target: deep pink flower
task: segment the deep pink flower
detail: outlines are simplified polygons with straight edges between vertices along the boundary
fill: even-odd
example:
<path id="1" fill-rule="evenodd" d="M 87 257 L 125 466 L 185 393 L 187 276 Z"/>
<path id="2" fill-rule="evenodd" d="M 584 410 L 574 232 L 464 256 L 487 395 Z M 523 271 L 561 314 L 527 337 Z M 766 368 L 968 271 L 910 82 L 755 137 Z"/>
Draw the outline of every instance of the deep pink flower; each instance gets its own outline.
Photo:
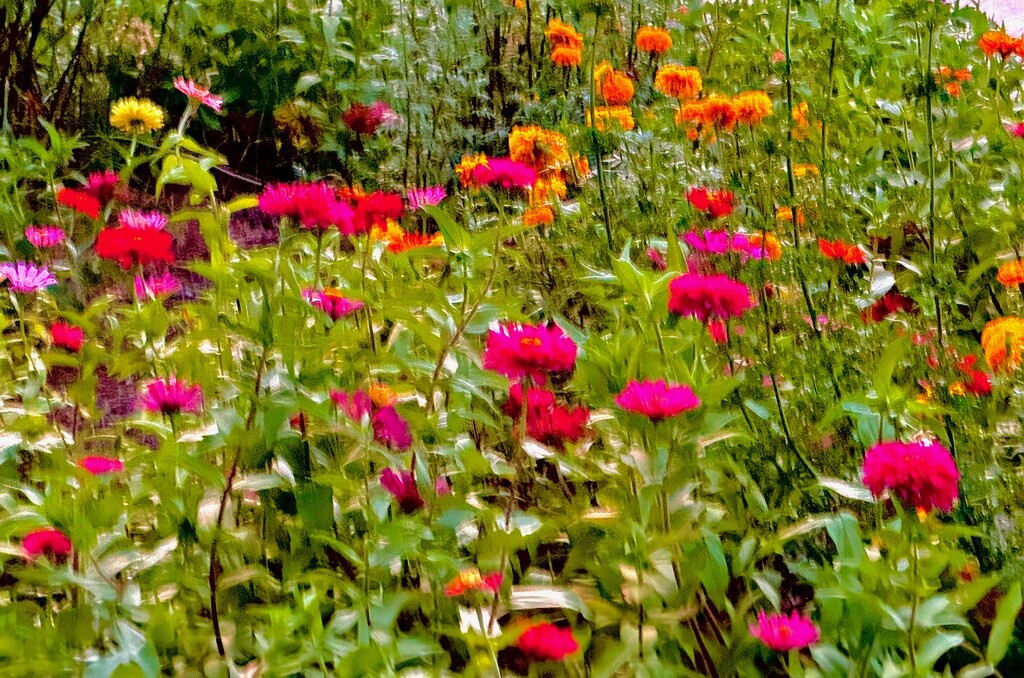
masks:
<path id="1" fill-rule="evenodd" d="M 322 230 L 334 226 L 344 233 L 352 233 L 352 209 L 348 204 L 339 199 L 334 189 L 322 182 L 309 183 L 305 182 L 267 184 L 259 198 L 259 205 L 262 211 L 272 216 L 288 217 L 305 228 Z"/>
<path id="2" fill-rule="evenodd" d="M 726 320 L 732 317 L 739 317 L 752 306 L 749 288 L 743 283 L 721 274 L 711 275 L 703 275 L 687 273 L 675 278 L 670 284 L 669 310 L 673 313 L 706 321 L 711 318 Z"/>
<path id="3" fill-rule="evenodd" d="M 443 475 L 437 477 L 435 484 L 435 496 L 450 496 L 453 494 L 451 486 L 447 478 Z"/>
<path id="4" fill-rule="evenodd" d="M 25 238 L 35 247 L 41 249 L 46 249 L 55 247 L 64 241 L 66 236 L 64 232 L 61 228 L 54 226 L 30 226 L 25 229 Z"/>
<path id="5" fill-rule="evenodd" d="M 947 449 L 936 440 L 906 443 L 895 441 L 877 443 L 866 452 L 861 479 L 874 496 L 878 497 L 887 489 L 905 504 L 926 511 L 936 507 L 944 511 L 951 511 L 954 500 L 958 497 L 958 482 L 960 478 L 955 462 Z"/>
<path id="6" fill-rule="evenodd" d="M 331 389 L 330 394 L 331 398 L 342 412 L 344 412 L 349 418 L 358 423 L 367 415 L 371 413 L 373 405 L 370 396 L 366 391 L 358 390 L 351 394 L 345 391 Z"/>
<path id="7" fill-rule="evenodd" d="M 696 230 L 692 230 L 682 235 L 684 242 L 694 251 L 713 254 L 728 254 L 733 248 L 733 238 L 727 230 L 714 230 L 706 229 L 701 232 Z"/>
<path id="8" fill-rule="evenodd" d="M 722 320 L 715 320 L 713 319 L 708 321 L 707 327 L 708 329 L 709 335 L 716 344 L 724 344 L 728 342 L 728 326 L 726 322 Z"/>
<path id="9" fill-rule="evenodd" d="M 120 181 L 118 174 L 112 170 L 107 170 L 100 172 L 93 172 L 88 175 L 85 191 L 92 195 L 102 207 L 115 197 Z"/>
<path id="10" fill-rule="evenodd" d="M 6 279 L 11 290 L 17 293 L 34 293 L 57 284 L 57 280 L 49 271 L 46 266 L 37 266 L 28 262 L 5 262 L 0 264 L 0 281 Z"/>
<path id="11" fill-rule="evenodd" d="M 442 202 L 446 196 L 446 192 L 444 187 L 438 185 L 424 188 L 408 188 L 406 194 L 407 200 L 411 209 L 415 211 L 421 210 L 424 206 L 435 206 Z"/>
<path id="12" fill-rule="evenodd" d="M 32 560 L 44 556 L 56 562 L 62 562 L 69 556 L 72 550 L 72 543 L 65 534 L 59 530 L 52 528 L 44 528 L 27 533 L 22 540 L 22 549 L 27 559 Z"/>
<path id="13" fill-rule="evenodd" d="M 815 644 L 819 639 L 819 630 L 808 617 L 804 616 L 795 609 L 790 616 L 780 613 L 767 614 L 763 609 L 758 614 L 758 623 L 749 627 L 750 633 L 771 649 L 780 652 L 787 652 L 794 649 L 800 649 Z"/>
<path id="14" fill-rule="evenodd" d="M 168 270 L 158 276 L 154 275 L 144 279 L 140 276 L 136 276 L 134 280 L 135 291 L 137 298 L 149 297 L 152 298 L 159 298 L 180 292 L 182 288 L 181 284 Z"/>
<path id="15" fill-rule="evenodd" d="M 370 231 L 373 226 L 380 228 L 386 228 L 388 219 L 397 220 L 402 218 L 405 208 L 400 194 L 376 191 L 374 193 L 358 199 L 355 207 L 353 221 L 353 233 L 364 233 Z"/>
<path id="16" fill-rule="evenodd" d="M 588 435 L 589 410 L 583 407 L 569 407 L 558 404 L 554 393 L 546 389 L 530 387 L 527 391 L 526 431 L 528 436 L 548 446 L 562 447 L 567 443 L 580 441 Z M 521 383 L 516 383 L 510 389 L 508 398 L 502 408 L 506 415 L 512 418 L 516 427 L 522 416 L 523 400 L 523 391 Z"/>
<path id="17" fill-rule="evenodd" d="M 84 333 L 82 328 L 74 326 L 62 321 L 55 321 L 51 324 L 50 331 L 53 345 L 63 348 L 76 353 L 80 352 L 84 342 Z"/>
<path id="18" fill-rule="evenodd" d="M 374 135 L 380 127 L 386 123 L 396 120 L 397 116 L 387 104 L 380 100 L 371 105 L 355 102 L 342 114 L 342 120 L 348 127 L 358 134 Z"/>
<path id="19" fill-rule="evenodd" d="M 407 450 L 412 445 L 412 437 L 409 425 L 398 413 L 393 406 L 389 405 L 381 408 L 374 413 L 371 419 L 371 423 L 374 433 L 374 437 L 377 442 L 388 447 L 401 451 Z"/>
<path id="20" fill-rule="evenodd" d="M 386 468 L 381 472 L 380 479 L 381 485 L 395 498 L 401 511 L 407 514 L 413 513 L 424 507 L 425 503 L 419 492 L 413 473 L 405 470 L 397 472 L 390 468 Z"/>
<path id="21" fill-rule="evenodd" d="M 900 311 L 912 314 L 918 313 L 918 306 L 914 300 L 900 293 L 894 286 L 873 303 L 869 308 L 862 312 L 862 319 L 866 323 L 869 319 L 877 323 L 883 321 L 889 316 Z"/>
<path id="22" fill-rule="evenodd" d="M 557 626 L 547 622 L 540 622 L 527 627 L 521 634 L 517 642 L 517 646 L 529 659 L 539 661 L 562 661 L 565 657 L 578 651 L 579 646 L 570 629 Z"/>
<path id="23" fill-rule="evenodd" d="M 139 397 L 139 404 L 147 411 L 170 415 L 182 412 L 191 412 L 198 413 L 202 407 L 203 400 L 201 387 L 178 380 L 174 375 L 164 379 L 158 379 L 145 386 L 145 392 Z"/>
<path id="24" fill-rule="evenodd" d="M 667 261 L 664 255 L 657 249 L 653 247 L 649 247 L 647 250 L 647 255 L 653 267 L 657 270 L 663 271 L 667 269 Z"/>
<path id="25" fill-rule="evenodd" d="M 180 76 L 175 79 L 173 84 L 176 89 L 198 105 L 206 105 L 216 112 L 220 112 L 223 102 L 223 97 L 211 93 L 209 89 L 199 85 L 192 80 Z"/>
<path id="26" fill-rule="evenodd" d="M 502 323 L 497 330 L 490 330 L 483 356 L 483 368 L 500 373 L 511 379 L 518 379 L 528 376 L 542 384 L 546 379 L 546 373 L 570 372 L 574 369 L 578 346 L 555 324 L 537 325 L 510 323 Z"/>
<path id="27" fill-rule="evenodd" d="M 630 381 L 616 399 L 616 404 L 628 411 L 645 416 L 655 422 L 699 407 L 700 401 L 689 386 L 670 384 L 663 380 Z"/>
<path id="28" fill-rule="evenodd" d="M 486 163 L 475 166 L 471 171 L 471 175 L 476 185 L 492 185 L 508 190 L 514 188 L 530 188 L 537 181 L 537 173 L 533 168 L 523 163 L 504 157 L 489 157 Z"/>
<path id="29" fill-rule="evenodd" d="M 687 198 L 693 207 L 702 212 L 707 216 L 713 218 L 725 217 L 732 213 L 734 205 L 734 197 L 731 191 L 725 190 L 714 190 L 703 187 L 691 187 L 687 193 Z"/>
<path id="30" fill-rule="evenodd" d="M 119 459 L 101 456 L 87 456 L 80 459 L 77 463 L 78 466 L 92 475 L 100 475 L 123 472 L 124 468 L 123 462 Z"/>
<path id="31" fill-rule="evenodd" d="M 153 211 L 146 212 L 134 210 L 122 210 L 118 216 L 118 222 L 120 227 L 131 229 L 142 229 L 165 230 L 168 221 L 167 217 L 159 212 Z"/>
<path id="32" fill-rule="evenodd" d="M 350 315 L 364 306 L 362 301 L 346 298 L 339 290 L 332 288 L 317 290 L 311 288 L 303 291 L 303 297 L 314 307 L 319 309 L 325 313 L 334 321 L 346 316 Z"/>
<path id="33" fill-rule="evenodd" d="M 1020 122 L 1016 123 L 1010 123 L 1005 126 L 1008 132 L 1012 135 L 1018 138 L 1024 138 L 1024 122 Z"/>

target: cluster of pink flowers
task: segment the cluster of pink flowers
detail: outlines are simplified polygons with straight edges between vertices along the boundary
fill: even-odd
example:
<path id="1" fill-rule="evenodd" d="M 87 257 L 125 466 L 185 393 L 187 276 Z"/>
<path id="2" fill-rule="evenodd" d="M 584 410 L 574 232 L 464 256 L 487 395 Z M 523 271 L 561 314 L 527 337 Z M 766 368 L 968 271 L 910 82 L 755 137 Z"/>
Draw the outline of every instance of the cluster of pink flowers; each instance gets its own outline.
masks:
<path id="1" fill-rule="evenodd" d="M 929 512 L 933 507 L 949 512 L 958 495 L 959 472 L 949 451 L 939 441 L 930 440 L 907 443 L 896 441 L 883 442 L 873 446 L 866 452 L 861 479 L 874 496 L 879 497 L 887 490 L 896 496 L 905 504 Z"/>
<path id="2" fill-rule="evenodd" d="M 758 260 L 767 256 L 765 249 L 759 242 L 752 242 L 750 237 L 742 232 L 733 234 L 723 229 L 705 229 L 701 231 L 694 229 L 682 235 L 682 239 L 693 251 L 705 254 L 725 255 L 731 253 L 738 254 L 744 262 L 748 259 Z"/>
<path id="3" fill-rule="evenodd" d="M 489 332 L 483 358 L 483 367 L 515 380 L 531 377 L 535 383 L 545 383 L 547 373 L 571 372 L 574 368 L 578 350 L 576 344 L 555 324 L 538 325 L 511 323 L 501 323 L 498 328 Z"/>
<path id="4" fill-rule="evenodd" d="M 616 399 L 616 404 L 627 411 L 645 416 L 654 421 L 676 416 L 683 412 L 695 409 L 700 406 L 700 401 L 689 386 L 670 384 L 663 380 L 630 381 Z"/>
<path id="5" fill-rule="evenodd" d="M 743 283 L 722 274 L 706 275 L 689 273 L 678 276 L 670 284 L 670 296 L 668 305 L 671 312 L 686 317 L 695 317 L 704 322 L 714 318 L 725 320 L 740 316 L 753 305 L 749 288 Z"/>
<path id="6" fill-rule="evenodd" d="M 538 176 L 536 170 L 528 165 L 505 157 L 489 157 L 486 162 L 475 166 L 471 171 L 472 178 L 476 185 L 498 187 L 506 190 L 530 188 L 537 180 Z"/>
<path id="7" fill-rule="evenodd" d="M 291 182 L 266 185 L 259 198 L 259 208 L 268 215 L 289 218 L 306 229 L 325 230 L 333 226 L 346 234 L 354 233 L 352 208 L 344 201 L 339 199 L 335 189 L 323 182 Z"/>

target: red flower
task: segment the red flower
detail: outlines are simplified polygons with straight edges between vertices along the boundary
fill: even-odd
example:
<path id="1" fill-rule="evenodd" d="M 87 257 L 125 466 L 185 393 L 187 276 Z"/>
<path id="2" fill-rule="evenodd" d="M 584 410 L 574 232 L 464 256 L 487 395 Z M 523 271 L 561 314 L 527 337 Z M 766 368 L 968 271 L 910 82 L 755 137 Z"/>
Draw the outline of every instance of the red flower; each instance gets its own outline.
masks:
<path id="1" fill-rule="evenodd" d="M 98 219 L 101 207 L 100 202 L 94 195 L 84 191 L 65 188 L 61 188 L 56 195 L 57 202 L 70 208 L 75 211 L 86 215 L 93 219 Z"/>
<path id="2" fill-rule="evenodd" d="M 864 462 L 862 476 L 864 484 L 877 498 L 887 489 L 909 506 L 927 511 L 935 507 L 949 512 L 958 494 L 959 473 L 950 452 L 937 441 L 905 443 L 897 441 L 890 441 L 874 445 L 867 451 Z"/>
<path id="3" fill-rule="evenodd" d="M 722 320 L 709 320 L 707 326 L 710 338 L 717 344 L 724 344 L 728 342 L 728 327 L 726 322 Z"/>
<path id="4" fill-rule="evenodd" d="M 917 304 L 911 299 L 903 295 L 894 288 L 891 288 L 868 309 L 861 315 L 866 323 L 868 318 L 876 322 L 880 322 L 890 315 L 902 310 L 908 313 L 912 313 L 916 314 L 918 310 Z"/>
<path id="5" fill-rule="evenodd" d="M 447 597 L 457 597 L 469 591 L 476 591 L 497 593 L 503 580 L 502 572 L 496 572 L 483 576 L 475 566 L 464 570 L 459 573 L 445 586 L 444 592 Z"/>
<path id="6" fill-rule="evenodd" d="M 374 135 L 383 123 L 396 118 L 394 111 L 386 103 L 378 101 L 369 106 L 358 102 L 353 103 L 342 115 L 342 121 L 351 129 L 358 134 Z"/>
<path id="7" fill-rule="evenodd" d="M 380 475 L 381 485 L 394 497 L 403 513 L 410 514 L 415 512 L 424 507 L 425 503 L 418 489 L 412 472 L 404 470 L 396 473 L 392 468 L 385 468 Z"/>
<path id="8" fill-rule="evenodd" d="M 546 325 L 534 325 L 511 323 L 502 323 L 498 329 L 489 332 L 483 358 L 483 368 L 500 373 L 511 379 L 518 379 L 529 376 L 539 383 L 543 383 L 548 372 L 569 372 L 574 369 L 578 346 L 554 323 Z"/>
<path id="9" fill-rule="evenodd" d="M 365 233 L 375 226 L 386 230 L 388 219 L 399 220 L 404 213 L 405 208 L 403 199 L 400 194 L 377 191 L 369 195 L 358 199 L 355 209 L 353 221 L 353 233 Z"/>
<path id="10" fill-rule="evenodd" d="M 554 393 L 545 389 L 529 387 L 527 391 L 526 431 L 528 436 L 548 446 L 562 447 L 569 442 L 578 442 L 587 436 L 590 411 L 582 407 L 568 407 L 557 404 Z M 502 410 L 516 422 L 520 420 L 523 406 L 522 384 L 516 383 L 510 389 L 508 399 L 503 406 Z"/>
<path id="11" fill-rule="evenodd" d="M 540 622 L 526 628 L 519 637 L 517 644 L 518 648 L 530 659 L 540 661 L 560 661 L 579 650 L 579 646 L 570 629 L 561 627 L 545 622 Z"/>
<path id="12" fill-rule="evenodd" d="M 51 325 L 50 329 L 53 345 L 63 348 L 75 353 L 80 352 L 84 342 L 84 333 L 82 328 L 68 324 L 62 321 L 54 321 Z"/>
<path id="13" fill-rule="evenodd" d="M 29 560 L 35 560 L 41 556 L 45 556 L 55 562 L 63 562 L 72 551 L 72 543 L 65 534 L 59 530 L 51 528 L 34 530 L 26 535 L 22 541 L 22 549 Z"/>
<path id="14" fill-rule="evenodd" d="M 117 261 L 122 268 L 127 270 L 136 262 L 142 265 L 159 262 L 174 263 L 174 255 L 172 250 L 173 238 L 167 231 L 150 228 L 131 228 L 117 227 L 101 229 L 96 241 L 96 252 L 100 257 Z"/>
<path id="15" fill-rule="evenodd" d="M 713 318 L 724 320 L 742 315 L 752 304 L 749 288 L 744 284 L 722 274 L 704 276 L 697 274 L 688 273 L 679 276 L 670 283 L 670 297 L 668 305 L 670 311 L 679 315 L 698 318 L 703 322 Z"/>
<path id="16" fill-rule="evenodd" d="M 1008 132 L 1012 135 L 1018 138 L 1024 138 L 1024 122 L 1020 122 L 1016 123 L 1010 123 L 1005 126 Z"/>
<path id="17" fill-rule="evenodd" d="M 970 379 L 963 384 L 966 392 L 976 396 L 986 396 L 991 394 L 992 389 L 990 376 L 986 372 L 979 370 L 974 367 L 977 361 L 978 357 L 972 354 L 964 357 L 958 362 L 957 367 Z"/>
<path id="18" fill-rule="evenodd" d="M 864 265 L 867 263 L 865 254 L 860 248 L 855 245 L 847 244 L 841 240 L 829 241 L 823 238 L 819 238 L 818 243 L 819 249 L 824 256 L 829 259 L 840 261 L 848 265 Z"/>
<path id="19" fill-rule="evenodd" d="M 710 217 L 717 218 L 728 216 L 733 212 L 734 204 L 734 196 L 732 192 L 727 190 L 710 190 L 705 187 L 691 187 L 687 193 L 687 198 L 693 207 Z"/>

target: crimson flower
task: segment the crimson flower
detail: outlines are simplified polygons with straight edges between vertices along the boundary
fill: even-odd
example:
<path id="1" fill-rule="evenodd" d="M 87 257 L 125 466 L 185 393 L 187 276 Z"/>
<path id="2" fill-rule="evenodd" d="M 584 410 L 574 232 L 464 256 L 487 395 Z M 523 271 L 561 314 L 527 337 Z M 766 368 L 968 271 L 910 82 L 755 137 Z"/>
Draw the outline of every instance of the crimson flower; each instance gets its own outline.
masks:
<path id="1" fill-rule="evenodd" d="M 789 617 L 781 613 L 768 614 L 762 609 L 758 614 L 758 623 L 749 627 L 750 633 L 772 650 L 782 652 L 807 647 L 817 642 L 820 635 L 818 629 L 809 618 L 794 610 Z"/>
<path id="2" fill-rule="evenodd" d="M 894 287 L 889 290 L 866 310 L 862 314 L 862 318 L 866 323 L 869 318 L 875 322 L 880 322 L 889 316 L 899 311 L 916 314 L 918 310 L 917 304 L 910 298 L 902 294 Z"/>
<path id="3" fill-rule="evenodd" d="M 714 190 L 703 187 L 692 187 L 687 192 L 687 198 L 693 207 L 707 216 L 713 218 L 720 218 L 730 215 L 734 208 L 734 196 L 732 192 L 727 190 Z"/>
<path id="4" fill-rule="evenodd" d="M 139 403 L 142 408 L 151 412 L 158 412 L 164 415 L 172 415 L 182 412 L 189 412 L 198 413 L 203 405 L 202 387 L 178 380 L 174 375 L 167 378 L 155 380 L 145 386 L 145 392 L 139 397 Z"/>
<path id="5" fill-rule="evenodd" d="M 78 466 L 92 475 L 101 475 L 122 472 L 124 469 L 124 463 L 119 459 L 101 456 L 87 456 L 80 459 L 77 463 Z"/>
<path id="6" fill-rule="evenodd" d="M 862 473 L 863 482 L 874 496 L 878 497 L 888 490 L 906 504 L 925 511 L 936 507 L 944 511 L 950 511 L 958 493 L 959 472 L 949 451 L 939 442 L 934 440 L 907 443 L 892 441 L 875 444 L 866 452 Z"/>
<path id="7" fill-rule="evenodd" d="M 557 626 L 548 622 L 539 622 L 528 627 L 522 632 L 517 641 L 517 646 L 530 660 L 543 661 L 560 661 L 579 650 L 579 645 L 572 633 L 571 629 Z"/>
<path id="8" fill-rule="evenodd" d="M 698 274 L 686 273 L 675 278 L 670 284 L 669 310 L 679 315 L 697 318 L 705 322 L 711 318 L 726 320 L 732 317 L 739 317 L 752 306 L 749 289 L 745 284 L 722 274 L 704 276 Z"/>
<path id="9" fill-rule="evenodd" d="M 114 260 L 126 271 L 135 263 L 145 265 L 158 262 L 173 263 L 175 257 L 172 250 L 173 240 L 171 234 L 161 229 L 116 227 L 103 229 L 99 232 L 96 242 L 96 253 L 102 258 Z"/>
<path id="10" fill-rule="evenodd" d="M 335 190 L 323 182 L 292 182 L 266 185 L 259 198 L 259 207 L 268 215 L 289 218 L 308 229 L 322 230 L 335 226 L 344 233 L 352 233 L 352 211 L 349 205 L 338 198 Z"/>
<path id="11" fill-rule="evenodd" d="M 355 207 L 352 233 L 358 234 L 368 232 L 374 225 L 382 229 L 387 227 L 387 219 L 400 220 L 405 208 L 402 198 L 399 194 L 380 191 L 376 191 L 371 194 L 358 199 Z"/>
<path id="12" fill-rule="evenodd" d="M 57 192 L 56 199 L 59 204 L 64 205 L 77 212 L 88 216 L 92 219 L 98 219 L 101 207 L 99 199 L 91 193 L 80 190 L 66 188 L 62 188 Z"/>
<path id="13" fill-rule="evenodd" d="M 501 374 L 511 379 L 518 379 L 529 376 L 539 383 L 546 381 L 546 373 L 570 372 L 574 369 L 577 352 L 576 344 L 555 324 L 537 325 L 510 323 L 502 323 L 497 330 L 490 330 L 483 355 L 483 367 Z"/>
<path id="14" fill-rule="evenodd" d="M 1018 138 L 1024 138 L 1024 122 L 1020 122 L 1016 123 L 1010 123 L 1005 126 L 1008 132 L 1012 135 Z"/>
<path id="15" fill-rule="evenodd" d="M 393 496 L 402 512 L 408 514 L 414 513 L 425 506 L 425 502 L 419 492 L 413 473 L 405 470 L 397 472 L 390 468 L 386 468 L 381 472 L 380 479 L 381 485 Z"/>
<path id="16" fill-rule="evenodd" d="M 378 101 L 371 105 L 367 105 L 360 102 L 354 102 L 342 115 L 342 121 L 351 129 L 358 134 L 374 135 L 384 123 L 393 120 L 397 117 L 392 109 L 384 102 Z"/>
<path id="17" fill-rule="evenodd" d="M 841 240 L 829 241 L 823 238 L 819 238 L 818 241 L 819 250 L 826 258 L 842 262 L 847 265 L 865 265 L 867 262 L 865 254 L 858 246 L 846 243 Z"/>
<path id="18" fill-rule="evenodd" d="M 97 199 L 101 206 L 105 205 L 114 198 L 120 183 L 120 179 L 117 173 L 112 170 L 107 170 L 100 172 L 93 172 L 88 175 L 85 191 Z"/>
<path id="19" fill-rule="evenodd" d="M 526 432 L 532 438 L 546 445 L 560 447 L 570 442 L 578 442 L 588 435 L 589 411 L 583 407 L 567 407 L 556 403 L 555 394 L 546 389 L 529 387 L 527 391 Z M 523 408 L 523 387 L 519 382 L 510 387 L 508 399 L 503 406 L 503 411 L 515 421 L 519 422 Z"/>
<path id="20" fill-rule="evenodd" d="M 51 324 L 50 331 L 53 345 L 63 348 L 75 353 L 80 352 L 84 342 L 84 333 L 81 327 L 74 326 L 62 321 L 55 321 Z"/>
<path id="21" fill-rule="evenodd" d="M 627 411 L 645 416 L 654 421 L 659 421 L 699 407 L 700 401 L 689 386 L 670 384 L 663 380 L 630 381 L 626 387 L 616 398 L 616 404 Z"/>
<path id="22" fill-rule="evenodd" d="M 55 562 L 61 562 L 69 556 L 72 550 L 72 544 L 68 537 L 58 529 L 50 528 L 45 528 L 30 532 L 23 537 L 21 547 L 27 559 L 34 560 L 44 556 Z"/>

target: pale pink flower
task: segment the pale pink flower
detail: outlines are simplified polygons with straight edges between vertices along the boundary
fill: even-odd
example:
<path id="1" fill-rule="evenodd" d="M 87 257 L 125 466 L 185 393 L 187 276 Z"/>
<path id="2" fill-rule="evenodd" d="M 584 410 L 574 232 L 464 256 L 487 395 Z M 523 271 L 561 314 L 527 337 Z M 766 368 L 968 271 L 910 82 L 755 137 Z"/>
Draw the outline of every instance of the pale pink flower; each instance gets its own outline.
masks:
<path id="1" fill-rule="evenodd" d="M 158 276 L 154 275 L 149 277 L 144 280 L 141 276 L 136 276 L 134 281 L 136 297 L 140 298 L 145 297 L 158 298 L 170 295 L 179 292 L 182 288 L 181 284 L 169 271 L 165 271 L 164 273 Z"/>
<path id="2" fill-rule="evenodd" d="M 28 226 L 25 231 L 25 238 L 35 247 L 41 249 L 46 249 L 55 247 L 64 241 L 65 237 L 65 233 L 61 228 L 54 226 Z"/>
<path id="3" fill-rule="evenodd" d="M 420 210 L 426 206 L 436 206 L 447 196 L 444 187 L 438 185 L 424 188 L 409 188 L 407 191 L 407 199 L 412 210 Z"/>
<path id="4" fill-rule="evenodd" d="M 153 211 L 147 212 L 132 210 L 122 210 L 118 216 L 118 220 L 121 227 L 133 229 L 145 229 L 164 230 L 167 224 L 168 220 L 166 216 L 158 212 Z"/>
<path id="5" fill-rule="evenodd" d="M 6 279 L 11 290 L 17 293 L 34 293 L 53 285 L 58 282 L 45 266 L 37 266 L 28 262 L 5 262 L 0 264 L 0 281 Z"/>
<path id="6" fill-rule="evenodd" d="M 220 112 L 223 102 L 222 96 L 212 94 L 209 89 L 197 84 L 192 80 L 179 76 L 174 81 L 174 87 L 180 92 L 185 95 L 192 101 L 199 105 L 206 105 L 216 112 Z"/>

